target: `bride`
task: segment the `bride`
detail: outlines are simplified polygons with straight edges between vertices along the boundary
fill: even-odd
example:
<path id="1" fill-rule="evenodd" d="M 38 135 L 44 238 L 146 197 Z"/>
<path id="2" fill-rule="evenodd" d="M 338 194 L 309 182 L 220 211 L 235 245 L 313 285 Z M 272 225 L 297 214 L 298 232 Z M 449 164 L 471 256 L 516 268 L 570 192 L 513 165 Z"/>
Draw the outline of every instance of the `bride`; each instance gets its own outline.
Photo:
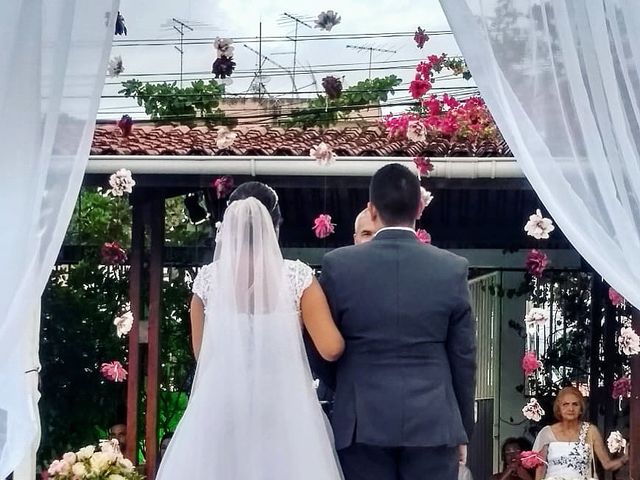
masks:
<path id="1" fill-rule="evenodd" d="M 302 338 L 302 329 L 306 328 L 318 351 L 326 360 L 337 360 L 344 349 L 344 342 L 332 319 L 326 299 L 309 266 L 298 261 L 284 260 L 279 249 L 277 235 L 281 218 L 277 195 L 269 186 L 258 182 L 249 182 L 239 186 L 232 194 L 218 235 L 213 263 L 203 267 L 194 281 L 191 307 L 193 346 L 198 362 L 190 401 L 160 466 L 157 478 L 161 480 L 189 479 L 262 480 L 338 480 L 342 477 L 333 447 L 329 427 L 316 396 Z"/>

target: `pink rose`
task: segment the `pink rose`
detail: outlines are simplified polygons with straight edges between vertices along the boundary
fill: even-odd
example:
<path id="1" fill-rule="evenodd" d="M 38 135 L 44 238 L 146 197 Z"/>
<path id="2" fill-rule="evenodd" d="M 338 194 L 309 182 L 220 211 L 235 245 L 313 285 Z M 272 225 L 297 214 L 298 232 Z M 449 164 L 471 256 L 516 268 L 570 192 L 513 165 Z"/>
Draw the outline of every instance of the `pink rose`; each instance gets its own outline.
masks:
<path id="1" fill-rule="evenodd" d="M 233 189 L 234 185 L 233 178 L 229 176 L 223 176 L 214 180 L 211 184 L 215 188 L 216 192 L 217 198 L 220 199 L 224 198 L 230 194 Z"/>
<path id="2" fill-rule="evenodd" d="M 523 467 L 527 469 L 534 469 L 540 466 L 544 463 L 540 455 L 540 452 L 534 451 L 524 451 L 520 453 L 520 461 Z"/>
<path id="3" fill-rule="evenodd" d="M 434 167 L 429 158 L 426 158 L 422 156 L 416 156 L 413 161 L 418 170 L 420 176 L 429 176 L 430 172 L 433 171 Z"/>
<path id="4" fill-rule="evenodd" d="M 620 399 L 629 397 L 631 393 L 631 379 L 625 376 L 623 376 L 614 381 L 612 387 L 612 398 L 616 399 Z"/>
<path id="5" fill-rule="evenodd" d="M 424 229 L 418 229 L 416 232 L 416 236 L 420 242 L 430 244 L 431 242 L 431 235 Z"/>
<path id="6" fill-rule="evenodd" d="M 532 275 L 538 278 L 541 278 L 543 274 L 549 263 L 549 259 L 545 253 L 541 251 L 536 249 L 529 250 L 526 260 L 526 267 L 528 272 Z"/>
<path id="7" fill-rule="evenodd" d="M 127 372 L 119 361 L 111 361 L 113 362 L 103 363 L 101 366 L 100 371 L 104 378 L 114 382 L 122 382 L 126 380 L 128 374 Z"/>
<path id="8" fill-rule="evenodd" d="M 126 251 L 122 248 L 118 242 L 105 242 L 102 246 L 100 251 L 103 263 L 109 265 L 121 265 L 125 263 L 127 259 Z"/>
<path id="9" fill-rule="evenodd" d="M 320 214 L 314 221 L 313 230 L 317 238 L 323 239 L 334 233 L 335 229 L 335 224 L 331 223 L 332 221 L 331 216 L 327 214 Z"/>
<path id="10" fill-rule="evenodd" d="M 522 368 L 524 372 L 525 376 L 529 376 L 535 372 L 535 371 L 541 367 L 541 362 L 537 358 L 535 352 L 526 352 L 522 359 Z"/>
<path id="11" fill-rule="evenodd" d="M 614 306 L 619 306 L 624 305 L 625 301 L 624 297 L 617 292 L 616 290 L 611 287 L 609 289 L 608 295 L 611 302 Z"/>

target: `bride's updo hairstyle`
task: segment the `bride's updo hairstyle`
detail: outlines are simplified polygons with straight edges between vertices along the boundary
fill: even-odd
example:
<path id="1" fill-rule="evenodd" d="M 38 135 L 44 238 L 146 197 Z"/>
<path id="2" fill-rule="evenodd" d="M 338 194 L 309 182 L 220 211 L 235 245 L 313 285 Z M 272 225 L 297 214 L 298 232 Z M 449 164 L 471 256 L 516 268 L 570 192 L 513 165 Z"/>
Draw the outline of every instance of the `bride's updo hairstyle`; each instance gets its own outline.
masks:
<path id="1" fill-rule="evenodd" d="M 264 205 L 271 216 L 275 230 L 278 232 L 282 220 L 278 196 L 274 190 L 269 186 L 261 182 L 253 181 L 246 182 L 238 186 L 229 197 L 228 206 L 235 201 L 245 199 L 250 197 L 254 197 Z"/>

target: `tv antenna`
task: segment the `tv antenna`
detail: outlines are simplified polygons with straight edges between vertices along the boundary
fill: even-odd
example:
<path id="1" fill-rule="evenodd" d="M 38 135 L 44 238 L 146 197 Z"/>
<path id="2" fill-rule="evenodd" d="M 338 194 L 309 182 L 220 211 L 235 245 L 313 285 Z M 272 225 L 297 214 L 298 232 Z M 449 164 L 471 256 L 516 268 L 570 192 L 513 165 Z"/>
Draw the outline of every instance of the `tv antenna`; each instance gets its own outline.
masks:
<path id="1" fill-rule="evenodd" d="M 294 45 L 293 54 L 293 60 L 292 73 L 294 90 L 297 95 L 297 89 L 295 85 L 297 57 L 298 30 L 301 25 L 311 29 L 314 28 L 307 22 L 311 21 L 311 17 L 305 17 L 284 12 L 281 17 L 278 23 L 281 25 L 294 25 L 294 37 L 290 36 L 286 37 L 293 41 Z"/>
<path id="2" fill-rule="evenodd" d="M 390 53 L 394 54 L 398 51 L 393 50 L 368 46 L 350 45 L 346 45 L 346 48 L 355 49 L 359 51 L 369 51 L 369 57 L 368 72 L 369 80 L 371 77 L 371 69 L 373 52 L 386 53 Z"/>
<path id="3" fill-rule="evenodd" d="M 254 78 L 254 80 L 263 81 L 266 83 L 264 80 L 269 77 L 262 76 L 262 65 L 266 62 L 270 63 L 281 69 L 287 73 L 291 79 L 293 87 L 293 90 L 297 92 L 297 88 L 295 84 L 295 78 L 290 70 L 283 66 L 277 62 L 246 44 L 243 44 L 244 47 L 251 51 L 258 56 L 259 62 L 259 69 L 258 73 Z"/>
<path id="4" fill-rule="evenodd" d="M 180 42 L 179 46 L 173 46 L 180 54 L 180 78 L 179 76 L 180 85 L 182 88 L 183 78 L 183 63 L 184 51 L 183 44 L 185 29 L 191 31 L 195 30 L 184 21 L 175 18 L 171 18 L 172 28 L 177 31 L 180 36 Z M 169 22 L 166 23 L 169 24 Z"/>

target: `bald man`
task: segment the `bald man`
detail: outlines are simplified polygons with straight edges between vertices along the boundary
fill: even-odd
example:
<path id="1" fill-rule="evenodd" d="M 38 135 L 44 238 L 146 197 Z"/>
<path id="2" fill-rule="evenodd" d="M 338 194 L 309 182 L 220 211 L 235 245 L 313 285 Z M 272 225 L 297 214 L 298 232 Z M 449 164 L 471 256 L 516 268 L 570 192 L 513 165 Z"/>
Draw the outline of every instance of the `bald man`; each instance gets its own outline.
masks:
<path id="1" fill-rule="evenodd" d="M 372 219 L 368 208 L 366 208 L 360 212 L 356 218 L 354 226 L 354 244 L 357 245 L 370 241 L 373 237 L 377 229 Z"/>

